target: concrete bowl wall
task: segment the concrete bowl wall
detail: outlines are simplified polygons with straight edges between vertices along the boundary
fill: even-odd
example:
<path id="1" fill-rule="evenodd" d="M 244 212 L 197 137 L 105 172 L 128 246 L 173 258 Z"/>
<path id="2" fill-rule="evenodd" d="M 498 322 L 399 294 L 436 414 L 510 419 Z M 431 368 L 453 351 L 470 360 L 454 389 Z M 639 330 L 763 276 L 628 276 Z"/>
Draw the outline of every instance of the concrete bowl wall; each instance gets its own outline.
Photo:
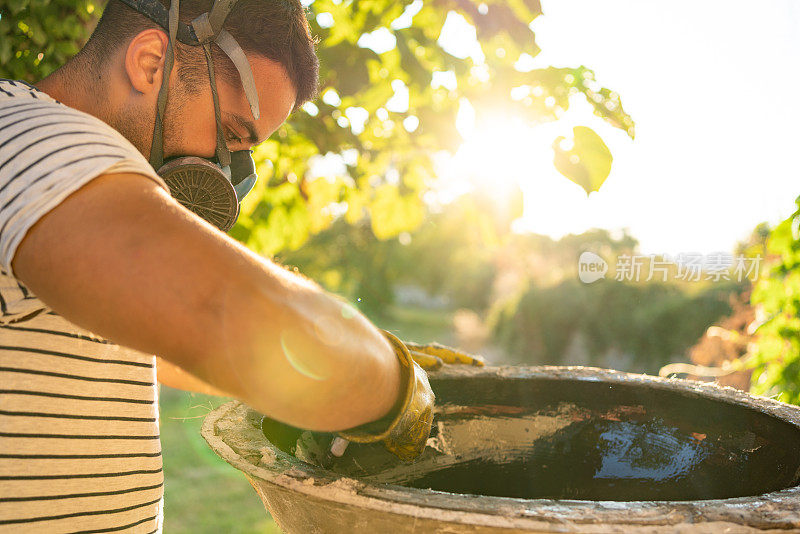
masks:
<path id="1" fill-rule="evenodd" d="M 393 460 L 379 445 L 350 445 L 342 459 L 317 463 L 299 443 L 296 449 L 279 448 L 261 431 L 261 415 L 238 402 L 227 403 L 207 416 L 201 433 L 218 455 L 245 473 L 280 527 L 289 534 L 334 533 L 390 533 L 635 532 L 800 532 L 800 407 L 710 384 L 585 367 L 543 366 L 491 368 L 450 368 L 429 375 L 437 398 L 436 428 L 422 457 L 408 466 Z M 474 487 L 457 476 L 459 465 L 480 474 Z M 330 435 L 308 435 L 305 442 L 327 444 Z M 525 479 L 550 480 L 550 484 L 523 485 Z M 512 471 L 493 468 L 514 465 Z"/>

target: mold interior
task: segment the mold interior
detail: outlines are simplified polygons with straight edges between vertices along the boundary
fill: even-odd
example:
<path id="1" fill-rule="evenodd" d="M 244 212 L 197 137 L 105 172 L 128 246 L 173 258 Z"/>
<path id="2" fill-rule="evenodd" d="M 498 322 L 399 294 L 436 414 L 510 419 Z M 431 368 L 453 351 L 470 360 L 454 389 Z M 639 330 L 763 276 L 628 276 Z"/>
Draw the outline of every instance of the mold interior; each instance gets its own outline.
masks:
<path id="1" fill-rule="evenodd" d="M 351 443 L 342 458 L 335 458 L 326 452 L 333 434 L 303 432 L 265 420 L 262 429 L 273 444 L 307 462 L 330 469 L 339 474 L 375 482 L 456 493 L 506 497 L 625 501 L 717 499 L 756 495 L 793 486 L 800 482 L 800 429 L 776 417 L 742 406 L 697 395 L 638 384 L 572 379 L 504 378 L 494 377 L 431 379 L 438 402 L 433 431 L 424 454 L 413 463 L 402 463 L 377 444 L 366 445 Z"/>

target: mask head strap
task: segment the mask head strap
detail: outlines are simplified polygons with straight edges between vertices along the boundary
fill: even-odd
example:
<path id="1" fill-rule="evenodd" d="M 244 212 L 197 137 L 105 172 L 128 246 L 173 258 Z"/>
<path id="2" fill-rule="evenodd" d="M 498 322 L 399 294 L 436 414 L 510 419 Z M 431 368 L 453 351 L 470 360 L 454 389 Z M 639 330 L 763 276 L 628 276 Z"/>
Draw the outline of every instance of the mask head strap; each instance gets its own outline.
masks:
<path id="1" fill-rule="evenodd" d="M 250 106 L 253 117 L 257 120 L 260 115 L 257 93 L 253 75 L 248 61 L 242 49 L 230 33 L 223 29 L 223 25 L 231 10 L 238 0 L 216 0 L 213 5 L 211 11 L 202 14 L 192 21 L 191 26 L 199 43 L 204 45 L 214 41 L 232 61 L 237 70 Z"/>
<path id="2" fill-rule="evenodd" d="M 258 121 L 260 114 L 258 96 L 254 79 L 249 62 L 244 52 L 231 34 L 222 28 L 214 39 L 216 43 L 230 59 L 238 71 L 239 76 L 254 119 Z"/>
<path id="3" fill-rule="evenodd" d="M 222 126 L 218 95 L 210 43 L 207 42 L 202 45 L 206 57 L 211 88 L 215 116 L 216 128 L 216 153 L 219 164 L 224 167 L 230 165 L 231 157 L 230 152 L 225 141 Z"/>
<path id="4" fill-rule="evenodd" d="M 124 4 L 136 11 L 146 16 L 151 20 L 166 30 L 169 28 L 169 17 L 170 11 L 158 0 L 119 0 Z M 192 27 L 184 23 L 178 22 L 177 29 L 177 37 L 179 41 L 187 45 L 196 46 L 200 44 L 196 36 Z"/>
<path id="5" fill-rule="evenodd" d="M 163 163 L 163 119 L 168 97 L 168 91 L 169 79 L 174 62 L 174 51 L 173 44 L 177 35 L 179 7 L 179 0 L 172 0 L 169 15 L 169 22 L 168 27 L 169 37 L 163 71 L 162 81 L 158 96 L 154 134 L 151 142 L 150 159 L 150 164 L 156 169 L 160 168 Z"/>
<path id="6" fill-rule="evenodd" d="M 172 0 L 169 11 L 158 0 L 120 0 L 125 4 L 146 16 L 168 31 L 169 39 L 162 83 L 159 94 L 156 122 L 151 150 L 151 165 L 158 170 L 163 162 L 163 116 L 166 105 L 169 76 L 174 62 L 174 43 L 176 38 L 185 44 L 193 46 L 203 46 L 208 64 L 217 125 L 217 156 L 223 166 L 223 160 L 230 161 L 230 155 L 225 144 L 222 132 L 217 91 L 210 51 L 211 42 L 216 43 L 231 60 L 237 70 L 254 119 L 258 120 L 260 114 L 257 91 L 250 65 L 243 50 L 230 33 L 222 28 L 227 16 L 238 0 L 215 0 L 210 11 L 199 16 L 189 25 L 179 22 L 179 0 Z"/>

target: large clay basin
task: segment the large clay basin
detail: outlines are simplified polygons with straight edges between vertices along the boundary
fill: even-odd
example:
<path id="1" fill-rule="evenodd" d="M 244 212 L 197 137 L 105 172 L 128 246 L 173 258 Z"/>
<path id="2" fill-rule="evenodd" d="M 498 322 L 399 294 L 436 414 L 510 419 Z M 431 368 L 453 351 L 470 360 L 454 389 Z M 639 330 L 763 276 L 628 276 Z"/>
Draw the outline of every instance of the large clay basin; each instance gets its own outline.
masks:
<path id="1" fill-rule="evenodd" d="M 324 454 L 332 435 L 318 433 L 282 434 L 272 426 L 263 434 L 260 415 L 239 402 L 229 403 L 208 414 L 201 433 L 218 455 L 246 474 L 280 527 L 287 533 L 393 533 L 630 532 L 800 532 L 800 407 L 710 384 L 584 367 L 543 366 L 495 368 L 452 368 L 429 375 L 438 401 L 433 432 L 425 453 L 412 464 L 402 464 L 378 445 L 351 444 L 340 460 Z"/>

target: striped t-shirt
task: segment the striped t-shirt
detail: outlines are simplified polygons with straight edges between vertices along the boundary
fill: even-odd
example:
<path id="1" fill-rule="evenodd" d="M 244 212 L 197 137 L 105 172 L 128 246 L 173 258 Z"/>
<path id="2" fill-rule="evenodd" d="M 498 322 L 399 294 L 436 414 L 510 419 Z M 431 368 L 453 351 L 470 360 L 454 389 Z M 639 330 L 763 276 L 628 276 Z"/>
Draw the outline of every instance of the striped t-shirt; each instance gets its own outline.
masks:
<path id="1" fill-rule="evenodd" d="M 141 154 L 121 134 L 97 118 L 64 105 L 23 82 L 0 79 L 0 532 L 160 532 L 162 521 L 163 484 L 154 357 L 112 344 L 78 327 L 48 309 L 13 274 L 11 264 L 18 245 L 32 225 L 73 192 L 97 176 L 114 173 L 139 173 L 166 187 Z"/>

